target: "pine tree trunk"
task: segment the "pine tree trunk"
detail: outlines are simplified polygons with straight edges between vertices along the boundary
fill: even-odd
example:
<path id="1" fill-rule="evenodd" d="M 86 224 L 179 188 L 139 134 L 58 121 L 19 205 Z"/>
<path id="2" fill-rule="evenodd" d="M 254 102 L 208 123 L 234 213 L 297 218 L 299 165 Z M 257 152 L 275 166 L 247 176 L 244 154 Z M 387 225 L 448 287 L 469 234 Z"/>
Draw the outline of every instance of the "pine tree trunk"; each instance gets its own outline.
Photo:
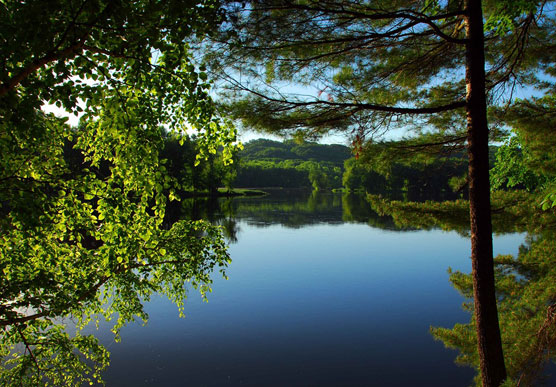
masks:
<path id="1" fill-rule="evenodd" d="M 489 171 L 488 129 L 486 109 L 484 39 L 481 0 L 466 0 L 466 13 L 465 20 L 467 40 L 466 53 L 467 117 L 468 156 L 469 160 L 469 192 L 473 282 L 475 311 L 481 374 L 483 386 L 498 387 L 506 377 L 496 303 L 493 258 Z"/>

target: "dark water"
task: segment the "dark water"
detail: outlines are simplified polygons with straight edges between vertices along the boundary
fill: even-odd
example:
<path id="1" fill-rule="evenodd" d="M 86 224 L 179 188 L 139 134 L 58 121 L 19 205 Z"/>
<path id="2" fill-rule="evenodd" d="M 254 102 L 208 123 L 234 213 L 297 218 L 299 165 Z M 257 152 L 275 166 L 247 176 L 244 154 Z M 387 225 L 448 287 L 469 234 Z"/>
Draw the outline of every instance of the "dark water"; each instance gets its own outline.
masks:
<path id="1" fill-rule="evenodd" d="M 179 318 L 176 306 L 161 298 L 153 299 L 146 308 L 151 317 L 147 325 L 133 324 L 123 328 L 121 343 L 115 343 L 106 326 L 98 334 L 111 353 L 111 367 L 103 374 L 108 386 L 210 386 L 233 385 L 262 386 L 468 386 L 474 375 L 474 370 L 454 365 L 455 352 L 434 341 L 429 332 L 431 326 L 451 327 L 455 323 L 469 321 L 469 315 L 461 310 L 462 297 L 449 285 L 447 267 L 470 272 L 470 241 L 454 232 L 432 231 L 396 230 L 391 220 L 374 215 L 365 203 L 357 198 L 346 199 L 339 195 L 318 195 L 285 193 L 261 198 L 226 200 L 212 204 L 211 218 L 225 227 L 231 243 L 230 251 L 233 261 L 227 271 L 229 281 L 216 276 L 207 304 L 192 290 L 185 306 L 186 318 Z M 516 254 L 523 237 L 520 233 L 494 237 L 495 254 Z"/>

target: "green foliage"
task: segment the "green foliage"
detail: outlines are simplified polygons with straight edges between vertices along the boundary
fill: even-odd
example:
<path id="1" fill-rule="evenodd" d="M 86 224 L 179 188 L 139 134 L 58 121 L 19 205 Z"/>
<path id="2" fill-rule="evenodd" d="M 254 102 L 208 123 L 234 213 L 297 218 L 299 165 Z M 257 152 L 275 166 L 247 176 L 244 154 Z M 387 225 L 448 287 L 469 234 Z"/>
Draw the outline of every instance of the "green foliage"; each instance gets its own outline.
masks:
<path id="1" fill-rule="evenodd" d="M 494 167 L 490 173 L 492 189 L 505 188 L 523 188 L 530 192 L 546 183 L 546 177 L 529 168 L 531 156 L 528 155 L 527 151 L 523 149 L 517 137 L 511 137 L 506 143 L 499 147 L 496 156 L 496 161 Z"/>
<path id="2" fill-rule="evenodd" d="M 544 198 L 541 204 L 543 210 L 549 210 L 547 209 L 556 207 L 556 185 L 552 184 L 547 190 L 548 192 Z"/>
<path id="3" fill-rule="evenodd" d="M 531 98 L 527 100 L 518 100 L 505 112 L 495 111 L 496 116 L 503 122 L 511 126 L 516 135 L 502 150 L 499 161 L 494 169 L 496 182 L 520 183 L 531 189 L 536 188 L 542 191 L 544 195 L 541 205 L 545 210 L 556 206 L 556 157 L 554 151 L 556 144 L 554 133 L 556 125 L 556 100 L 553 89 L 548 89 L 547 95 L 539 98 Z M 537 85 L 547 87 L 546 81 L 539 80 Z M 549 57 L 542 60 L 554 60 Z"/>
<path id="4" fill-rule="evenodd" d="M 96 339 L 92 336 L 82 336 L 77 334 L 72 338 L 64 331 L 62 325 L 32 324 L 28 327 L 16 327 L 6 330 L 0 339 L 2 349 L 23 345 L 30 355 L 22 357 L 2 351 L 2 365 L 6 370 L 0 374 L 0 380 L 4 386 L 13 385 L 31 386 L 48 385 L 61 386 L 80 385 L 84 383 L 92 385 L 100 380 L 100 371 L 109 364 L 109 355 L 105 348 L 99 345 Z M 97 367 L 92 367 L 87 364 L 95 364 Z"/>
<path id="5" fill-rule="evenodd" d="M 193 66 L 185 40 L 197 33 L 200 37 L 213 29 L 222 17 L 215 1 L 196 1 L 185 7 L 182 1 L 146 2 L 93 1 L 76 3 L 72 1 L 2 1 L 0 15 L 0 83 L 0 268 L 2 279 L 0 286 L 0 352 L 3 358 L 0 385 L 77 385 L 100 382 L 100 372 L 108 363 L 108 354 L 93 338 L 66 331 L 63 317 L 73 317 L 80 328 L 92 320 L 116 317 L 115 334 L 128 321 L 147 318 L 142 305 L 155 292 L 166 294 L 182 311 L 187 285 L 198 289 L 203 295 L 209 290 L 212 270 L 225 267 L 230 260 L 218 228 L 203 221 L 181 221 L 172 225 L 164 224 L 166 201 L 176 198 L 174 183 L 159 155 L 163 148 L 163 126 L 184 142 L 187 129 L 199 132 L 198 151 L 205 158 L 224 146 L 224 158 L 229 157 L 236 132 L 218 119 L 208 92 L 209 85 L 204 69 Z M 44 104 L 54 104 L 69 113 L 82 113 L 80 126 L 72 128 L 63 120 L 40 111 Z"/>
<path id="6" fill-rule="evenodd" d="M 370 163 L 366 163 L 354 158 L 350 158 L 344 162 L 344 168 L 345 170 L 342 178 L 343 186 L 350 191 L 360 191 L 378 193 L 386 192 L 388 183 L 386 178 L 382 175 L 374 170 L 372 165 Z"/>
<path id="7" fill-rule="evenodd" d="M 226 152 L 222 147 L 205 157 L 199 158 L 201 150 L 200 144 L 201 142 L 197 137 L 189 137 L 181 138 L 171 135 L 164 138 L 164 144 L 161 154 L 161 158 L 165 160 L 169 175 L 178 182 L 177 187 L 183 194 L 192 192 L 195 194 L 204 193 L 215 195 L 219 187 L 224 187 L 231 188 L 237 174 L 237 170 L 239 163 L 237 156 L 238 146 L 231 150 Z"/>
<path id="8" fill-rule="evenodd" d="M 258 139 L 246 143 L 243 150 L 237 154 L 240 160 L 236 178 L 234 184 L 241 187 L 280 187 L 289 188 L 312 187 L 317 190 L 341 187 L 342 163 L 350 154 L 349 148 L 341 145 L 325 145 L 308 142 L 299 143 L 291 140 L 282 142 L 263 139 Z"/>
<path id="9" fill-rule="evenodd" d="M 486 0 L 485 4 L 487 19 L 484 27 L 486 31 L 492 31 L 499 35 L 503 35 L 518 28 L 517 22 L 521 17 L 535 14 L 543 2 L 542 1 L 524 0 Z"/>
<path id="10" fill-rule="evenodd" d="M 308 177 L 311 182 L 313 189 L 317 191 L 330 188 L 330 182 L 326 173 L 323 169 L 317 164 L 312 166 L 309 170 Z"/>

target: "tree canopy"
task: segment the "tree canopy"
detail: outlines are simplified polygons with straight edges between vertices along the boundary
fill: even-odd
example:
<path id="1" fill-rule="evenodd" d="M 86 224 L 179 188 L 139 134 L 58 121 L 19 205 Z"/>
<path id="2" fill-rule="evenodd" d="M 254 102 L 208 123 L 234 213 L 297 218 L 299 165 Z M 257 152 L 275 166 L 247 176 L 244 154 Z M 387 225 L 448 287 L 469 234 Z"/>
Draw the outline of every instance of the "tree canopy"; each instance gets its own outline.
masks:
<path id="1" fill-rule="evenodd" d="M 224 153 L 229 156 L 236 133 L 216 116 L 205 71 L 193 65 L 186 40 L 195 36 L 199 39 L 214 30 L 223 17 L 216 1 L 114 1 L 110 0 L 6 1 L 0 3 L 0 200 L 0 269 L 2 276 L 0 287 L 0 352 L 3 358 L 0 380 L 3 385 L 76 384 L 101 380 L 99 372 L 108 363 L 108 354 L 93 338 L 66 331 L 59 319 L 72 315 L 80 326 L 99 316 L 116 316 L 115 333 L 126 321 L 147 317 L 141 304 L 154 292 L 162 292 L 182 307 L 188 282 L 205 294 L 214 267 L 224 267 L 229 260 L 219 229 L 203 221 L 181 221 L 170 226 L 163 223 L 167 201 L 177 199 L 164 162 L 159 156 L 165 130 L 182 138 L 188 130 L 199 133 L 201 154 L 208 155 L 224 145 Z M 80 126 L 71 127 L 65 118 L 58 118 L 41 110 L 49 104 L 80 115 Z"/>
<path id="2" fill-rule="evenodd" d="M 208 54 L 209 63 L 222 66 L 222 56 L 231 60 L 223 65 L 236 71 L 227 73 L 229 89 L 246 97 L 230 106 L 231 111 L 251 127 L 265 130 L 295 133 L 305 136 L 316 135 L 330 131 L 345 131 L 359 144 L 383 137 L 385 128 L 410 130 L 424 143 L 434 143 L 431 133 L 435 133 L 439 145 L 462 144 L 466 141 L 464 108 L 465 102 L 465 11 L 463 1 L 408 1 L 322 2 L 312 1 L 296 2 L 286 1 L 252 2 L 229 2 L 230 23 L 226 23 L 218 46 L 223 50 Z M 551 24 L 541 12 L 544 2 L 510 2 L 484 2 L 487 75 L 488 90 L 491 100 L 508 100 L 506 90 L 516 82 L 530 81 L 537 63 L 530 55 L 539 48 L 528 41 L 533 34 L 539 43 L 548 44 L 547 27 Z M 492 130 L 491 137 L 499 133 Z"/>

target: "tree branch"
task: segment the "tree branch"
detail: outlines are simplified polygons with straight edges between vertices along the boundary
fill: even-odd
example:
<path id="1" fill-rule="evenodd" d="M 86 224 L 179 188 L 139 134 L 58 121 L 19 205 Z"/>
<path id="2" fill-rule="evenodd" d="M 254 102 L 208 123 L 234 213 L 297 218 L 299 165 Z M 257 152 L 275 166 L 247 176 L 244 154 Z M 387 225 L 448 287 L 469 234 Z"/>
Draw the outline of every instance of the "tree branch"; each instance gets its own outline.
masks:
<path id="1" fill-rule="evenodd" d="M 466 44 L 466 39 L 459 39 L 444 33 L 434 21 L 441 20 L 453 17 L 463 16 L 465 11 L 460 11 L 452 12 L 440 15 L 429 16 L 423 13 L 418 13 L 411 10 L 402 10 L 394 12 L 389 12 L 379 9 L 375 9 L 371 8 L 363 11 L 340 9 L 337 10 L 323 7 L 289 3 L 283 7 L 256 8 L 252 11 L 287 10 L 294 9 L 312 12 L 320 12 L 324 14 L 348 16 L 352 18 L 381 21 L 380 20 L 408 19 L 416 23 L 428 25 L 437 36 L 451 43 L 463 45 Z"/>
<path id="2" fill-rule="evenodd" d="M 32 74 L 47 64 L 54 61 L 64 59 L 67 57 L 74 57 L 77 53 L 81 52 L 86 41 L 89 37 L 92 28 L 90 28 L 75 42 L 65 49 L 59 50 L 54 50 L 49 52 L 41 58 L 34 60 L 10 79 L 3 83 L 0 87 L 0 98 L 12 90 L 24 80 Z M 110 1 L 104 9 L 95 19 L 93 23 L 107 14 L 115 3 L 114 1 Z"/>
<path id="3" fill-rule="evenodd" d="M 280 103 L 285 105 L 283 110 L 292 110 L 299 107 L 316 106 L 325 106 L 339 108 L 354 108 L 359 111 L 366 110 L 398 114 L 429 114 L 443 112 L 465 107 L 466 105 L 466 101 L 456 101 L 449 104 L 431 107 L 413 108 L 408 108 L 366 103 L 346 103 L 320 100 L 314 101 L 299 101 L 283 100 L 272 98 L 254 90 L 248 89 L 242 86 L 242 89 L 270 102 Z"/>
<path id="4" fill-rule="evenodd" d="M 21 327 L 18 324 L 17 329 L 17 330 L 29 354 L 37 368 L 37 372 L 41 372 L 41 369 L 37 360 L 27 340 L 22 331 Z"/>
<path id="5" fill-rule="evenodd" d="M 33 73 L 45 65 L 53 61 L 63 59 L 69 56 L 74 56 L 81 51 L 86 39 L 88 34 L 72 45 L 62 50 L 49 53 L 43 57 L 34 61 L 9 80 L 3 83 L 0 87 L 0 97 L 5 95 Z"/>

